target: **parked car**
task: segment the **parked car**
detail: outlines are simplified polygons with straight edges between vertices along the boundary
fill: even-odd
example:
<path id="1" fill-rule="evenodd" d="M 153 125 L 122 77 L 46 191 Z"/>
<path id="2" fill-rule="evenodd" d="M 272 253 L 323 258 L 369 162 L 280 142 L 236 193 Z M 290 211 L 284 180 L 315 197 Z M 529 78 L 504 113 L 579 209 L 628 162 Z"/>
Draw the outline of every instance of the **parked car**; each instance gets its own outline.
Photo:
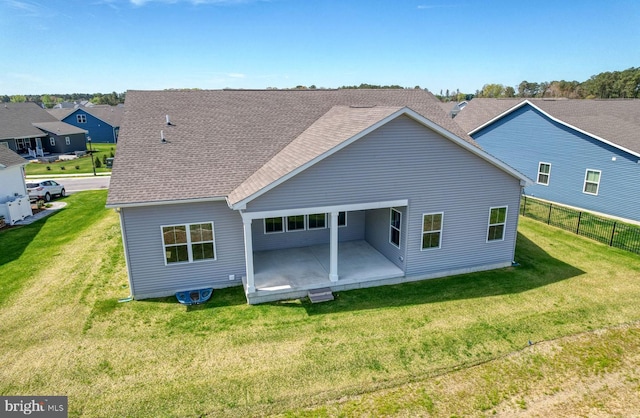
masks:
<path id="1" fill-rule="evenodd" d="M 53 196 L 57 195 L 61 197 L 65 197 L 65 189 L 63 185 L 53 180 L 43 180 L 36 182 L 28 182 L 26 185 L 29 196 L 31 200 L 35 200 L 42 199 L 49 202 Z"/>

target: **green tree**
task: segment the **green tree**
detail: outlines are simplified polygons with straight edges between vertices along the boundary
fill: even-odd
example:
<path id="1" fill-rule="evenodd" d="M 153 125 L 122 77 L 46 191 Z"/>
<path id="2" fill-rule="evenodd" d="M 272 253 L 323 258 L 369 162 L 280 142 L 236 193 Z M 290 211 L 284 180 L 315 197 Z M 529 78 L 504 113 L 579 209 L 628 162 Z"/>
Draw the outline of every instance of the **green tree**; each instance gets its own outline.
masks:
<path id="1" fill-rule="evenodd" d="M 22 103 L 27 101 L 26 96 L 22 95 L 12 95 L 14 96 L 10 96 L 10 102 L 15 103 Z"/>

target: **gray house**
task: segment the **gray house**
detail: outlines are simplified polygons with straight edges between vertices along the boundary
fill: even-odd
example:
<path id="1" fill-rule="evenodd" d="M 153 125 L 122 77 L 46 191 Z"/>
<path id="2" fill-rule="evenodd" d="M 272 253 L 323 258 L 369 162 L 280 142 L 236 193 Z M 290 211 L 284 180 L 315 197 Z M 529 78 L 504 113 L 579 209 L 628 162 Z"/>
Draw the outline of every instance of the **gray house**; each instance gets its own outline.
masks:
<path id="1" fill-rule="evenodd" d="M 4 146 L 21 155 L 42 156 L 46 153 L 68 153 L 86 150 L 86 131 L 60 121 L 36 104 L 31 102 L 25 103 L 4 103 L 0 105 L 0 146 Z"/>
<path id="2" fill-rule="evenodd" d="M 122 125 L 117 159 L 113 168 L 107 205 L 119 212 L 132 297 L 139 299 L 166 296 L 185 290 L 243 285 L 250 304 L 305 296 L 309 290 L 327 287 L 338 290 L 418 280 L 510 266 L 514 256 L 521 191 L 529 179 L 482 150 L 446 116 L 431 93 L 419 90 L 222 91 L 128 91 L 127 110 Z"/>

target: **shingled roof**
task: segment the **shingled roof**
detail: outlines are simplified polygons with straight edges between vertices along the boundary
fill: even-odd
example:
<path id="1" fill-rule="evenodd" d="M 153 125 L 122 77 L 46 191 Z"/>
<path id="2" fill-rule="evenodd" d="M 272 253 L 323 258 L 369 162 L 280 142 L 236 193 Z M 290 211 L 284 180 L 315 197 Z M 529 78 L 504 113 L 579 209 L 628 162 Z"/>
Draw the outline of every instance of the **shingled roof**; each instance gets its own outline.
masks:
<path id="1" fill-rule="evenodd" d="M 127 91 L 125 110 L 107 203 L 113 206 L 202 199 L 226 198 L 238 187 L 236 199 L 247 195 L 287 172 L 346 139 L 400 108 L 407 107 L 471 144 L 476 145 L 442 110 L 434 96 L 423 90 L 287 90 Z M 367 109 L 359 111 L 351 106 Z M 171 124 L 166 123 L 167 114 Z"/>
<path id="2" fill-rule="evenodd" d="M 29 162 L 23 158 L 16 153 L 5 146 L 0 146 L 0 168 L 9 167 L 19 165 L 24 165 Z"/>
<path id="3" fill-rule="evenodd" d="M 59 135 L 67 135 L 83 133 L 87 133 L 87 131 L 83 129 L 74 126 L 60 121 L 55 121 L 53 122 L 47 122 L 33 123 L 33 125 L 41 130 Z"/>
<path id="4" fill-rule="evenodd" d="M 0 104 L 0 139 L 26 138 L 43 137 L 47 135 L 32 124 L 42 122 L 57 122 L 58 120 L 36 104 L 32 102 L 26 102 L 24 103 L 6 103 Z"/>
<path id="5" fill-rule="evenodd" d="M 81 110 L 105 122 L 114 127 L 119 127 L 121 123 L 124 112 L 124 106 L 96 105 L 89 107 L 61 108 L 47 109 L 47 112 L 59 120 L 62 120 L 78 110 Z"/>
<path id="6" fill-rule="evenodd" d="M 610 100 L 526 99 L 532 104 L 556 120 L 591 135 L 640 155 L 640 100 L 635 99 L 621 100 Z M 474 99 L 456 116 L 455 120 L 465 131 L 470 133 L 508 111 L 515 110 L 516 106 L 523 105 L 524 99 Z"/>

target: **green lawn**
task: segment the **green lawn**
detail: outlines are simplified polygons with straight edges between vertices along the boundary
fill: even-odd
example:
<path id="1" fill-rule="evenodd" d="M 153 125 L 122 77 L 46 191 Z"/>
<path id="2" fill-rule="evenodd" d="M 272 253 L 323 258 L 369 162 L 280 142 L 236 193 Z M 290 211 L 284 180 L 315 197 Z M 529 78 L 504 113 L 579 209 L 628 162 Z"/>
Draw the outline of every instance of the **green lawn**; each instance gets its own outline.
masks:
<path id="1" fill-rule="evenodd" d="M 49 163 L 30 163 L 25 166 L 26 175 L 46 175 L 69 174 L 93 174 L 93 168 L 91 159 L 89 155 L 72 160 Z M 94 152 L 93 155 L 99 157 L 102 164 L 103 156 L 110 157 L 112 152 L 115 156 L 116 144 L 102 144 L 92 143 L 91 147 Z M 97 173 L 111 172 L 111 169 L 107 169 L 104 165 L 100 168 L 96 168 Z M 87 150 L 89 149 L 87 144 Z"/>
<path id="2" fill-rule="evenodd" d="M 558 415 L 549 399 L 564 394 L 572 402 L 564 415 L 586 410 L 578 415 L 628 415 L 637 409 L 639 368 L 640 270 L 639 257 L 521 217 L 517 254 L 518 267 L 409 284 L 340 292 L 334 302 L 314 305 L 296 300 L 248 307 L 240 287 L 217 291 L 208 303 L 194 307 L 180 306 L 174 298 L 118 303 L 129 294 L 117 213 L 104 208 L 106 191 L 76 193 L 66 198 L 67 209 L 29 226 L 0 231 L 0 395 L 69 395 L 70 416 L 259 416 L 275 414 L 290 416 L 479 416 L 528 410 Z M 588 397 L 596 382 L 604 382 L 607 391 Z M 610 399 L 621 399 L 628 409 L 618 412 Z M 580 383 L 592 385 L 579 393 Z"/>

